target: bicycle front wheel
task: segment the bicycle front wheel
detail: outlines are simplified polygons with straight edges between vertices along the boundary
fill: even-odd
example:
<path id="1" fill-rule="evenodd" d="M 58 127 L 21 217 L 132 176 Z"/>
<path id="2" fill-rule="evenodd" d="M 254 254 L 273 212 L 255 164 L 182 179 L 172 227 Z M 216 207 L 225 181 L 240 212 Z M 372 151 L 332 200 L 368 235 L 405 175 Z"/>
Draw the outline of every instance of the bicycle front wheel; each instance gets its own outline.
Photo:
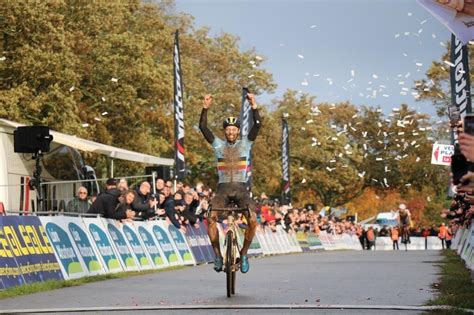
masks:
<path id="1" fill-rule="evenodd" d="M 226 246 L 227 244 L 226 253 L 226 263 L 225 267 L 226 271 L 227 287 L 227 297 L 231 297 L 233 289 L 233 264 L 234 260 L 233 253 L 233 234 L 232 230 L 227 232 L 226 241 Z"/>

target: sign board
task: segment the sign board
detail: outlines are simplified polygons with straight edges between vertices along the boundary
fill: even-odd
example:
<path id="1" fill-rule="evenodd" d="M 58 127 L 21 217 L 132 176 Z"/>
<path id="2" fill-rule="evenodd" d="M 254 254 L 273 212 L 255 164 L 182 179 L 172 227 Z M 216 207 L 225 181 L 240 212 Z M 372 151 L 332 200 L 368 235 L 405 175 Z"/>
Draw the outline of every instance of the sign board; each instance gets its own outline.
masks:
<path id="1" fill-rule="evenodd" d="M 431 164 L 449 166 L 451 163 L 451 157 L 454 153 L 454 146 L 452 145 L 435 143 L 433 146 L 432 154 L 431 159 Z"/>

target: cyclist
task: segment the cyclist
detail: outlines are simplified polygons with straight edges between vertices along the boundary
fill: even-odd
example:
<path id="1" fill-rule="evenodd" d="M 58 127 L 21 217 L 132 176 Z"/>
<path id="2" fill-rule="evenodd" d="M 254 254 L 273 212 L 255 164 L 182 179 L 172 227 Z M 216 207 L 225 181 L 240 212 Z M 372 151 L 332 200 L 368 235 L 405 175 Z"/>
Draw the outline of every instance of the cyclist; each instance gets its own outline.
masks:
<path id="1" fill-rule="evenodd" d="M 401 228 L 402 242 L 404 241 L 408 243 L 411 243 L 409 229 L 411 225 L 411 215 L 405 204 L 400 204 L 399 207 L 399 224 Z M 406 235 L 406 239 L 404 240 L 402 235 Z"/>
<path id="2" fill-rule="evenodd" d="M 257 222 L 255 211 L 255 204 L 253 200 L 250 196 L 246 186 L 246 182 L 251 148 L 256 138 L 261 125 L 261 121 L 253 94 L 247 93 L 247 99 L 252 107 L 253 121 L 253 125 L 247 136 L 241 139 L 238 139 L 240 132 L 240 121 L 235 117 L 227 117 L 223 123 L 224 134 L 226 139 L 225 141 L 214 136 L 210 129 L 207 126 L 207 112 L 212 102 L 212 96 L 207 94 L 204 98 L 204 102 L 200 120 L 199 127 L 208 143 L 210 143 L 214 149 L 217 160 L 218 178 L 218 184 L 215 197 L 211 200 L 212 207 L 217 208 L 225 208 L 232 199 L 240 209 L 250 207 L 250 219 L 245 212 L 245 215 L 248 225 L 246 229 L 244 243 L 240 253 L 241 272 L 244 273 L 248 272 L 249 268 L 247 253 L 256 230 Z M 208 232 L 216 257 L 214 264 L 214 269 L 218 272 L 222 271 L 223 265 L 223 261 L 219 243 L 219 239 L 217 226 L 218 212 L 211 210 L 208 220 L 209 222 Z"/>

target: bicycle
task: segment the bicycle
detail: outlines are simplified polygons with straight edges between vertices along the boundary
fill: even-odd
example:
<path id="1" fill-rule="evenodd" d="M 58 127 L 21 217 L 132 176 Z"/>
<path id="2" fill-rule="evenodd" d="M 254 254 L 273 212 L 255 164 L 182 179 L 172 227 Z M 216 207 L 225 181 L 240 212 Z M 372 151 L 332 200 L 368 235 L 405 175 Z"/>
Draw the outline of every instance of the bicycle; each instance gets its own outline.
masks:
<path id="1" fill-rule="evenodd" d="M 224 250 L 225 254 L 224 259 L 224 270 L 226 274 L 226 281 L 227 297 L 229 298 L 235 294 L 236 273 L 240 268 L 240 262 L 238 256 L 240 252 L 239 245 L 237 239 L 237 226 L 235 223 L 235 219 L 234 214 L 248 211 L 249 215 L 251 211 L 247 208 L 238 208 L 234 202 L 231 202 L 230 207 L 226 208 L 212 208 L 212 206 L 209 207 L 208 214 L 212 211 L 225 212 L 229 212 L 227 217 L 228 223 L 228 229 L 225 236 Z"/>
<path id="2" fill-rule="evenodd" d="M 407 251 L 407 245 L 410 241 L 409 236 L 409 230 L 408 226 L 402 226 L 401 231 L 401 241 L 405 246 L 405 251 Z"/>

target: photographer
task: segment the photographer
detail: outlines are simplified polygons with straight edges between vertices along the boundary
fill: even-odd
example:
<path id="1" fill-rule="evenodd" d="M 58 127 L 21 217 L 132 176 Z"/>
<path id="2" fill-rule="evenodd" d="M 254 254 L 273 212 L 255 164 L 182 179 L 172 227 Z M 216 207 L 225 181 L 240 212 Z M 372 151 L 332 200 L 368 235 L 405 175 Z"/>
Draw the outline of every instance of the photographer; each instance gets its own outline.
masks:
<path id="1" fill-rule="evenodd" d="M 157 206 L 158 202 L 154 196 L 150 193 L 151 187 L 148 182 L 144 181 L 140 185 L 136 190 L 136 196 L 133 201 L 131 205 L 131 209 L 136 212 L 136 217 L 140 217 L 146 219 L 162 214 L 162 211 L 155 211 L 155 206 Z"/>

